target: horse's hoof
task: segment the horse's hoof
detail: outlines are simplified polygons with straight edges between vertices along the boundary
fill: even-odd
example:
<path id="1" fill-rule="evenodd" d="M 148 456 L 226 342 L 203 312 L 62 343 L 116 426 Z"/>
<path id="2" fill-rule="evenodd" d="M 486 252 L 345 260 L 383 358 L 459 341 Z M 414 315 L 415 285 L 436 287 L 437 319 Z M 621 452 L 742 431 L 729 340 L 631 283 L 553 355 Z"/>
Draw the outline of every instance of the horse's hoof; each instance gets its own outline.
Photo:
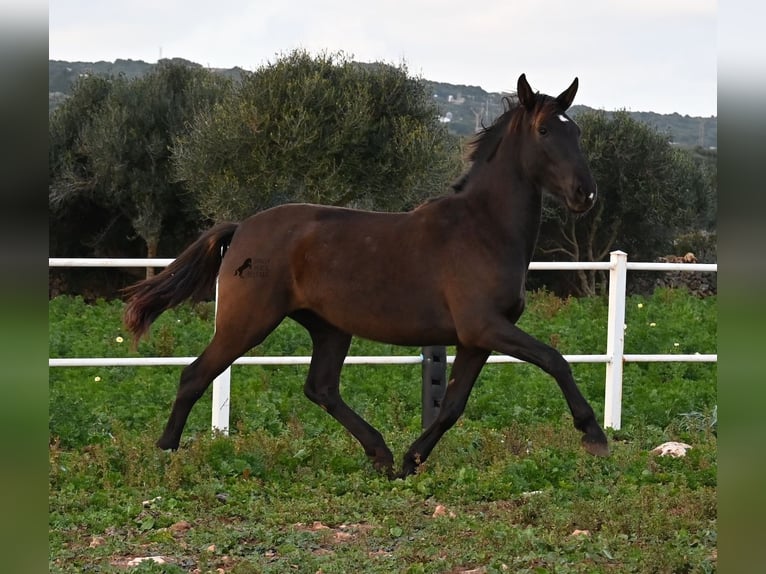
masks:
<path id="1" fill-rule="evenodd" d="M 583 436 L 582 441 L 582 445 L 585 450 L 592 455 L 600 457 L 608 457 L 611 453 L 607 442 L 599 440 L 593 440 L 586 436 Z"/>
<path id="2" fill-rule="evenodd" d="M 409 476 L 413 476 L 416 472 L 417 471 L 403 468 L 400 472 L 396 473 L 393 479 L 397 479 L 404 480 Z"/>
<path id="3" fill-rule="evenodd" d="M 380 474 L 387 477 L 389 479 L 395 478 L 395 475 L 393 465 L 393 460 L 391 456 L 384 456 L 372 458 L 372 464 L 374 469 Z"/>
<path id="4" fill-rule="evenodd" d="M 403 464 L 400 472 L 398 473 L 397 478 L 404 479 L 409 476 L 417 474 L 419 470 L 421 465 L 411 460 L 405 460 Z"/>
<path id="5" fill-rule="evenodd" d="M 374 464 L 373 466 L 376 471 L 390 480 L 393 480 L 396 476 L 392 465 L 386 464 Z"/>
<path id="6" fill-rule="evenodd" d="M 159 449 L 167 452 L 170 451 L 177 451 L 179 446 L 178 442 L 174 444 L 164 440 L 161 437 L 155 444 Z"/>

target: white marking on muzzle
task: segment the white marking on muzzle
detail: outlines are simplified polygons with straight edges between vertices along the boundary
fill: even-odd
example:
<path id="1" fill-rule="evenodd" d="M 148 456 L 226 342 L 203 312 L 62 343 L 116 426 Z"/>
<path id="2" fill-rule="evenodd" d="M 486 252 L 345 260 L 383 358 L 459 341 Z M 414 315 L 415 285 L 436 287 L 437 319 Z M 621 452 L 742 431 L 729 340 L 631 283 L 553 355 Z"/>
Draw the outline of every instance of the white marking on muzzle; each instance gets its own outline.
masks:
<path id="1" fill-rule="evenodd" d="M 588 199 L 591 200 L 593 200 L 594 196 L 594 193 L 592 192 L 588 195 Z"/>

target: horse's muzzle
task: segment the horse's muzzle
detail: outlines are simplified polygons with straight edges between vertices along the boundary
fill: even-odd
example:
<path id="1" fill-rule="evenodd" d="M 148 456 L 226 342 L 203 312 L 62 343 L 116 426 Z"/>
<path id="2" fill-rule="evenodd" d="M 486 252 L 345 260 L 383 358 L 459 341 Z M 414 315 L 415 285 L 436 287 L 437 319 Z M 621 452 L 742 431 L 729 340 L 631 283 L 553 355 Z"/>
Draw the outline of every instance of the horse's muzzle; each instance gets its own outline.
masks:
<path id="1" fill-rule="evenodd" d="M 594 205 L 598 195 L 596 186 L 594 184 L 585 186 L 581 185 L 577 185 L 573 192 L 569 195 L 566 196 L 566 203 L 568 208 L 573 212 L 579 214 L 583 214 L 590 210 Z"/>

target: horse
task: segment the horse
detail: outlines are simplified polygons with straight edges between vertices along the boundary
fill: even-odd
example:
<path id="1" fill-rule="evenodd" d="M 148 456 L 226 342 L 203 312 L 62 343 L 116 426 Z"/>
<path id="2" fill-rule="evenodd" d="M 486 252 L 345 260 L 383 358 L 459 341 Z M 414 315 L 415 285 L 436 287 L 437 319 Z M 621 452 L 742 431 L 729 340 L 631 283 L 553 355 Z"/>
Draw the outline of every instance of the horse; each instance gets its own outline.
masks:
<path id="1" fill-rule="evenodd" d="M 222 222 L 207 230 L 160 273 L 126 288 L 124 323 L 136 344 L 162 312 L 190 299 L 199 300 L 209 296 L 218 278 L 218 304 L 214 336 L 200 356 L 183 370 L 168 422 L 156 445 L 163 450 L 177 450 L 189 412 L 214 379 L 239 357 L 262 342 L 287 316 L 306 328 L 314 346 L 304 390 L 306 396 L 332 416 L 359 441 L 374 468 L 392 478 L 414 474 L 443 435 L 462 415 L 475 382 L 491 352 L 501 352 L 537 366 L 554 378 L 568 405 L 585 451 L 596 456 L 609 456 L 608 440 L 576 383 L 568 363 L 559 352 L 515 326 L 525 307 L 525 281 L 540 229 L 543 192 L 553 195 L 577 215 L 592 208 L 598 190 L 580 146 L 580 128 L 567 114 L 578 88 L 578 78 L 556 98 L 533 91 L 523 73 L 518 79 L 516 95 L 504 98 L 504 112 L 474 137 L 468 148 L 469 167 L 450 192 L 407 212 L 389 213 L 298 203 L 275 206 L 237 222 Z M 457 351 L 438 416 L 407 449 L 399 473 L 394 472 L 394 457 L 381 434 L 345 403 L 339 392 L 340 373 L 353 336 L 391 344 L 414 346 L 454 345 Z"/>

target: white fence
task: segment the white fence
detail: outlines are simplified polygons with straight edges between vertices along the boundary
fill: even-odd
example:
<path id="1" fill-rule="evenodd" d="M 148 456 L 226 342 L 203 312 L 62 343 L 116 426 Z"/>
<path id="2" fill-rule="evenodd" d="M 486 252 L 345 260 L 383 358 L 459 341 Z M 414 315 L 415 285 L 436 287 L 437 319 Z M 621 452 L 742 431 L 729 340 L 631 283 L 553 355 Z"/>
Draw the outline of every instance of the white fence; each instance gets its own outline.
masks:
<path id="1" fill-rule="evenodd" d="M 570 363 L 606 363 L 604 426 L 618 430 L 621 426 L 622 380 L 624 362 L 717 362 L 717 354 L 624 354 L 626 286 L 627 271 L 650 271 L 717 272 L 717 264 L 628 262 L 625 252 L 615 251 L 610 254 L 610 262 L 531 262 L 529 270 L 608 270 L 610 274 L 606 354 L 578 355 L 563 355 Z M 139 357 L 133 358 L 49 358 L 49 367 L 120 366 L 147 366 L 186 365 L 194 361 L 196 357 Z M 171 263 L 172 259 L 49 258 L 49 267 L 164 267 Z M 212 427 L 227 434 L 229 428 L 230 368 L 214 380 L 213 387 Z M 235 365 L 309 365 L 311 356 L 267 357 L 241 357 L 235 361 Z M 422 356 L 347 356 L 344 364 L 415 364 L 423 362 Z M 506 355 L 493 355 L 487 361 L 491 363 L 522 362 L 517 359 Z M 447 361 L 451 363 L 455 356 L 448 356 Z"/>

